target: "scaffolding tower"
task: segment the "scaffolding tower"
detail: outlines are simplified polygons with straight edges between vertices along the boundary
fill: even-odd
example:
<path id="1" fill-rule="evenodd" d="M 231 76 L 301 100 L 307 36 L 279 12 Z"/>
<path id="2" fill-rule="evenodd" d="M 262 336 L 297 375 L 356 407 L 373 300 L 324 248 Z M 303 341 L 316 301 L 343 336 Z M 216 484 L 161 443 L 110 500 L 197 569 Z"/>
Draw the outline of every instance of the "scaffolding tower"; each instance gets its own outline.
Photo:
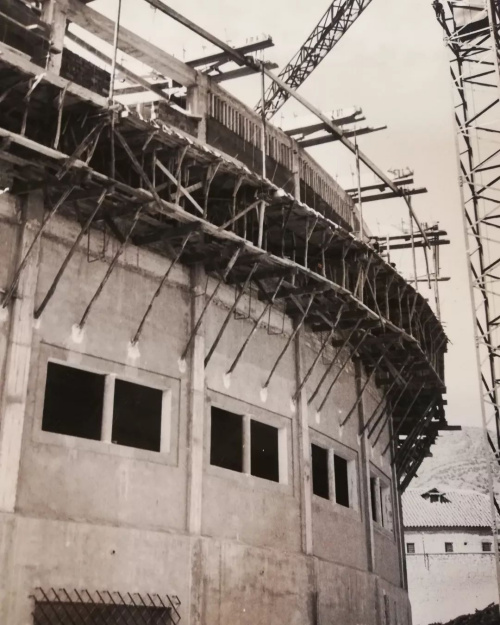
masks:
<path id="1" fill-rule="evenodd" d="M 487 459 L 489 486 L 492 509 L 492 530 L 495 543 L 496 567 L 500 596 L 500 555 L 498 549 L 498 516 L 500 512 L 500 503 L 494 488 L 494 468 L 500 461 L 500 405 L 499 400 L 500 366 L 500 239 L 498 232 L 500 225 L 500 82 L 499 66 L 500 44 L 500 8 L 496 0 L 473 0 L 449 2 L 444 5 L 438 0 L 434 0 L 433 5 L 438 20 L 444 31 L 444 39 L 450 54 L 450 72 L 454 89 L 454 112 L 464 231 L 468 258 L 469 280 L 473 310 L 476 346 L 478 383 L 480 387 L 482 419 L 488 452 Z"/>

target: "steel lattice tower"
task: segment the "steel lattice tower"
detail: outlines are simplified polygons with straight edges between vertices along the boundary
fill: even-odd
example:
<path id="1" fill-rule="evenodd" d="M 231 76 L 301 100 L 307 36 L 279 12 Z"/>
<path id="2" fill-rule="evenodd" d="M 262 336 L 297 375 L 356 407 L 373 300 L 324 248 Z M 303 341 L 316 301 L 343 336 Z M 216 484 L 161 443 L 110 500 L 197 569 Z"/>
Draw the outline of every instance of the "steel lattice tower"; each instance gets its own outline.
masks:
<path id="1" fill-rule="evenodd" d="M 373 0 L 334 0 L 299 50 L 280 73 L 279 77 L 292 89 L 296 89 L 301 85 L 328 54 L 371 2 Z M 270 119 L 285 103 L 289 99 L 290 95 L 273 82 L 265 94 L 264 103 L 265 118 Z M 262 112 L 262 99 L 257 106 L 257 111 Z"/>
<path id="2" fill-rule="evenodd" d="M 492 524 L 495 543 L 497 574 L 500 586 L 500 566 L 498 550 L 498 528 L 495 511 L 500 514 L 499 501 L 494 492 L 494 466 L 500 462 L 500 407 L 499 403 L 500 369 L 500 104 L 499 56 L 500 52 L 500 8 L 496 0 L 482 0 L 462 2 L 449 2 L 444 6 L 437 0 L 433 4 L 438 20 L 444 31 L 445 42 L 450 52 L 450 71 L 454 89 L 456 134 L 463 218 L 475 328 L 478 382 L 481 388 L 481 405 L 485 438 L 492 453 L 487 460 L 492 511 Z"/>

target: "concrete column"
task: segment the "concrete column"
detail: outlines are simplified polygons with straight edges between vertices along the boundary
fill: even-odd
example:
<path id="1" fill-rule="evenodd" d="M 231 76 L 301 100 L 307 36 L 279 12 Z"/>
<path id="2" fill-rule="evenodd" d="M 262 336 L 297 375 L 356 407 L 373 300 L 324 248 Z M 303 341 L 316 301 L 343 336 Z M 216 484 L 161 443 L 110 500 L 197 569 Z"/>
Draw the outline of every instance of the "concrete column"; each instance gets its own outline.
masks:
<path id="1" fill-rule="evenodd" d="M 395 465 L 392 463 L 391 467 L 392 485 L 393 523 L 393 529 L 398 547 L 399 559 L 400 577 L 401 587 L 406 590 L 408 589 L 406 564 L 404 535 L 402 529 L 403 525 L 401 501 L 398 485 L 398 479 Z M 392 417 L 389 421 L 389 437 L 393 437 Z M 390 458 L 394 457 L 395 450 L 394 449 L 395 445 L 393 440 L 390 452 Z"/>
<path id="2" fill-rule="evenodd" d="M 47 66 L 48 71 L 56 74 L 60 74 L 62 59 L 62 53 L 64 46 L 64 37 L 66 32 L 67 22 L 66 13 L 63 4 L 60 0 L 48 0 L 43 3 L 42 19 L 51 26 L 51 45 L 52 49 L 49 53 L 49 58 Z"/>
<path id="3" fill-rule="evenodd" d="M 187 91 L 187 106 L 189 113 L 201 117 L 198 128 L 198 139 L 204 142 L 207 142 L 207 122 L 209 106 L 208 100 L 209 94 L 209 78 L 201 74 L 198 73 L 196 85 L 189 87 Z"/>
<path id="4" fill-rule="evenodd" d="M 205 401 L 205 322 L 202 322 L 193 341 L 191 351 L 188 410 L 188 454 L 187 458 L 188 476 L 187 528 L 192 537 L 191 544 L 191 571 L 189 597 L 189 615 L 188 624 L 193 625 L 200 625 L 202 617 L 203 549 L 201 534 L 202 512 L 202 498 L 204 451 Z M 192 301 L 191 308 L 192 314 L 191 329 L 194 327 L 201 314 L 205 304 L 204 287 L 206 276 L 202 265 L 198 265 L 193 268 L 191 273 Z"/>
<path id="5" fill-rule="evenodd" d="M 304 553 L 308 554 L 312 554 L 313 550 L 312 527 L 312 487 L 311 464 L 311 450 L 309 432 L 309 420 L 307 394 L 304 386 L 301 391 L 297 400 L 297 426 L 298 434 L 300 489 L 301 511 L 302 548 Z M 296 336 L 295 343 L 295 353 L 297 388 L 305 374 L 302 345 L 304 341 L 303 334 L 304 330 L 302 327 Z"/>
<path id="6" fill-rule="evenodd" d="M 10 305 L 10 324 L 6 358 L 5 377 L 2 397 L 0 401 L 0 511 L 13 512 L 15 507 L 20 463 L 22 439 L 24 424 L 32 349 L 34 304 L 38 275 L 40 240 L 35 245 L 18 283 L 16 295 Z M 34 192 L 27 196 L 23 210 L 23 224 L 21 228 L 16 265 L 11 271 L 12 275 L 26 253 L 39 226 L 39 220 L 43 211 L 43 195 L 39 192 Z M 0 308 L 0 314 L 6 311 Z"/>
<path id="7" fill-rule="evenodd" d="M 202 322 L 193 341 L 191 351 L 188 424 L 188 530 L 190 534 L 200 535 L 201 530 L 203 463 L 205 407 L 205 369 L 204 365 L 205 351 L 205 323 Z M 204 293 L 205 273 L 201 264 L 193 268 L 191 276 L 192 292 L 192 327 L 193 329 L 202 312 L 205 302 Z"/>
<path id="8" fill-rule="evenodd" d="M 366 430 L 359 438 L 360 440 L 360 465 L 361 469 L 360 478 L 360 501 L 362 514 L 364 518 L 367 553 L 367 563 L 368 571 L 373 572 L 375 567 L 374 542 L 374 534 L 373 523 L 371 513 L 370 488 L 370 454 L 369 443 L 366 437 Z M 356 396 L 359 396 L 362 385 L 362 369 L 360 359 L 354 358 L 355 378 L 355 388 Z M 358 416 L 359 432 L 363 429 L 365 421 L 364 399 L 358 404 Z"/>

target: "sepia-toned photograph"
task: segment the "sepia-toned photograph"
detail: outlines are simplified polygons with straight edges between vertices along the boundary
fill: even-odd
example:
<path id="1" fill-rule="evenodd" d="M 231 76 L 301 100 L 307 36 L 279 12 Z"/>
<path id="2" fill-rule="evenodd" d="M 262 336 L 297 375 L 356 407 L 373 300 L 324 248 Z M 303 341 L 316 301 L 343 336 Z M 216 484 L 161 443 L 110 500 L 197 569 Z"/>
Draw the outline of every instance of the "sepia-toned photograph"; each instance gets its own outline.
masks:
<path id="1" fill-rule="evenodd" d="M 0 0 L 0 625 L 500 625 L 500 0 L 48 0 Z"/>

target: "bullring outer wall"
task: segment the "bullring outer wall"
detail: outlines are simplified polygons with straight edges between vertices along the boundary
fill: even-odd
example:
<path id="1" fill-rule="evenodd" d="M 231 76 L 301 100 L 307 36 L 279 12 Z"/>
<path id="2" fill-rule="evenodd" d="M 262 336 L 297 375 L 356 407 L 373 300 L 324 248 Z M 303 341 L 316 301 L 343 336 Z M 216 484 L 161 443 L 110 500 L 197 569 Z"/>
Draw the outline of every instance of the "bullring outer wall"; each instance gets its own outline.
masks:
<path id="1" fill-rule="evenodd" d="M 19 474 L 9 473 L 10 482 L 2 487 L 15 493 L 14 512 L 1 514 L 1 622 L 17 625 L 31 622 L 32 592 L 37 587 L 104 589 L 179 595 L 183 622 L 215 624 L 236 623 L 324 623 L 409 624 L 409 606 L 400 571 L 397 522 L 392 532 L 371 520 L 367 479 L 371 472 L 392 484 L 390 465 L 379 456 L 388 439 L 388 429 L 372 452 L 359 446 L 358 421 L 378 403 L 379 391 L 373 386 L 365 393 L 360 412 L 340 431 L 339 420 L 351 407 L 361 378 L 351 363 L 321 414 L 305 403 L 291 404 L 301 371 L 309 367 L 316 353 L 315 336 L 301 333 L 286 353 L 264 399 L 260 390 L 268 370 L 261 365 L 278 356 L 292 330 L 289 319 L 274 309 L 268 324 L 261 326 L 229 382 L 224 375 L 238 345 L 250 329 L 250 319 L 232 319 L 205 372 L 202 361 L 236 294 L 224 284 L 197 335 L 192 353 L 184 365 L 178 362 L 198 314 L 203 292 L 216 284 L 199 269 L 176 267 L 154 307 L 137 352 L 129 346 L 141 312 L 168 260 L 132 245 L 124 252 L 81 337 L 73 329 L 107 268 L 117 242 L 109 240 L 105 259 L 95 260 L 102 251 L 102 234 L 93 232 L 75 254 L 47 312 L 39 322 L 33 324 L 29 311 L 40 302 L 78 230 L 76 223 L 57 216 L 51 223 L 21 284 L 12 317 L 4 314 L 0 328 L 0 362 L 4 382 L 16 367 L 19 397 L 3 396 L 2 411 L 14 403 L 20 407 L 18 427 L 22 430 Z M 170 449 L 165 454 L 43 432 L 40 425 L 48 359 L 171 390 Z M 285 431 L 286 468 L 281 484 L 211 466 L 209 461 L 210 403 L 237 412 L 244 412 Z M 309 440 L 347 452 L 355 459 L 359 510 L 348 509 L 311 494 L 308 452 Z M 41 213 L 43 198 L 37 193 L 23 200 L 4 194 L 0 199 L 1 235 L 0 289 L 5 289 Z M 241 300 L 240 311 L 254 318 L 264 305 L 255 298 Z M 307 384 L 311 391 L 328 364 L 327 355 Z M 24 345 L 15 345 L 19 322 L 27 324 Z M 28 377 L 25 397 L 22 386 L 24 367 Z M 17 433 L 9 434 L 14 445 Z"/>

